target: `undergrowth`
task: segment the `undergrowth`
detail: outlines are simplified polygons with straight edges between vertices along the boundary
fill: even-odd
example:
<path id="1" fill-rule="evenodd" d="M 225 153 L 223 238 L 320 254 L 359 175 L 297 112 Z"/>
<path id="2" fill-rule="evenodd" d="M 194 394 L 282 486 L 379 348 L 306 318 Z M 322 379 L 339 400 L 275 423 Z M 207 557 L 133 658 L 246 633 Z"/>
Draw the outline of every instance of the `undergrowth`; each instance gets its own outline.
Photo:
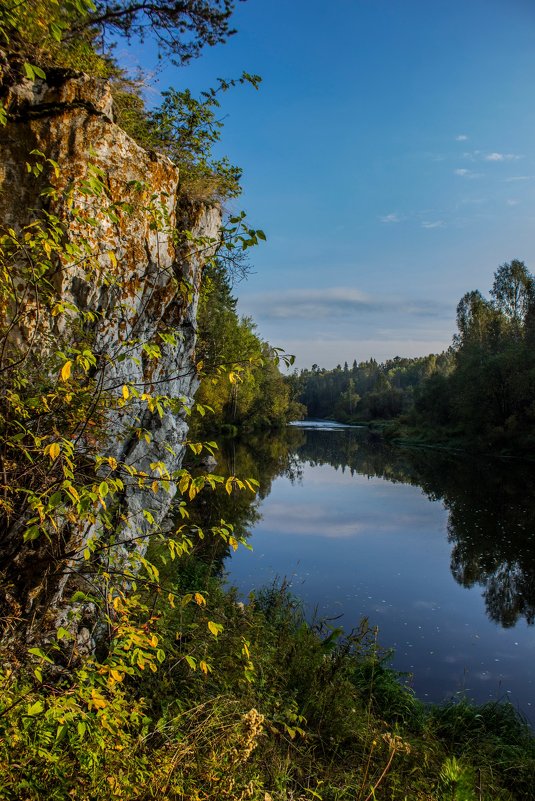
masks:
<path id="1" fill-rule="evenodd" d="M 298 603 L 283 586 L 270 587 L 244 605 L 203 564 L 192 559 L 178 574 L 166 576 L 180 593 L 198 593 L 204 601 L 172 609 L 157 597 L 146 600 L 146 607 L 166 659 L 156 670 L 121 676 L 95 661 L 70 674 L 45 675 L 41 683 L 31 672 L 3 673 L 0 706 L 0 799 L 77 799 L 81 801 L 207 799 L 362 801 L 397 799 L 420 801 L 511 801 L 535 798 L 535 741 L 529 728 L 508 703 L 474 706 L 465 700 L 440 707 L 423 705 L 388 665 L 388 658 L 377 645 L 377 632 L 365 622 L 348 635 L 320 624 L 309 626 Z M 206 628 L 207 612 L 218 629 L 216 638 Z"/>

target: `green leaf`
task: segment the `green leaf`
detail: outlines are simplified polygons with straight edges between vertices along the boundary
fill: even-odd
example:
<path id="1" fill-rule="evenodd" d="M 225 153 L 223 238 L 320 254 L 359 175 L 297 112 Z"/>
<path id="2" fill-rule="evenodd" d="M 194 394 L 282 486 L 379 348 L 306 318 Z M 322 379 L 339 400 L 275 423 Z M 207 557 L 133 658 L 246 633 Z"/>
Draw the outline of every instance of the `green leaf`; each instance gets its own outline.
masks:
<path id="1" fill-rule="evenodd" d="M 62 37 L 62 27 L 54 22 L 49 23 L 49 31 L 53 38 L 58 42 L 60 42 Z"/>
<path id="2" fill-rule="evenodd" d="M 40 700 L 38 700 L 33 704 L 28 705 L 27 710 L 27 715 L 32 716 L 39 714 L 44 711 L 44 703 Z"/>
<path id="3" fill-rule="evenodd" d="M 49 657 L 39 648 L 35 647 L 36 648 L 32 648 L 28 649 L 28 653 L 29 653 L 38 657 L 51 664 L 53 664 L 53 660 Z"/>
<path id="4" fill-rule="evenodd" d="M 63 739 L 67 732 L 68 728 L 66 724 L 60 724 L 56 732 L 56 741 L 60 741 Z"/>
<path id="5" fill-rule="evenodd" d="M 25 542 L 32 541 L 36 539 L 40 536 L 40 529 L 38 525 L 33 525 L 24 532 L 23 539 Z"/>
<path id="6" fill-rule="evenodd" d="M 63 495 L 61 491 L 56 491 L 58 492 L 53 493 L 49 501 L 49 506 L 54 509 L 56 508 L 62 503 Z"/>

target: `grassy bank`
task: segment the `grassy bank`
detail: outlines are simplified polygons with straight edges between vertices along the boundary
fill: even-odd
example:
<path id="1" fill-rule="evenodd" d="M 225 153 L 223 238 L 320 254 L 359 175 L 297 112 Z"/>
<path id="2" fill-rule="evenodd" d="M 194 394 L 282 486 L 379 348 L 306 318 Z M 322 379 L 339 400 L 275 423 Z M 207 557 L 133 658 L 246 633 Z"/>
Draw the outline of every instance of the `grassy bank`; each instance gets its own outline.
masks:
<path id="1" fill-rule="evenodd" d="M 45 670 L 42 680 L 27 668 L 3 675 L 0 708 L 0 799 L 161 799 L 218 799 L 360 801 L 387 799 L 482 801 L 509 801 L 535 798 L 535 739 L 510 705 L 491 703 L 477 708 L 464 701 L 440 707 L 423 705 L 389 666 L 377 643 L 377 632 L 365 622 L 350 634 L 306 622 L 300 606 L 284 587 L 271 587 L 244 605 L 195 559 L 187 559 L 178 574 L 166 576 L 183 599 L 190 594 L 197 602 L 172 608 L 157 596 L 138 605 L 150 613 L 162 658 L 135 671 L 106 673 L 107 662 L 86 664 L 83 669 L 48 677 L 42 656 L 31 656 Z"/>

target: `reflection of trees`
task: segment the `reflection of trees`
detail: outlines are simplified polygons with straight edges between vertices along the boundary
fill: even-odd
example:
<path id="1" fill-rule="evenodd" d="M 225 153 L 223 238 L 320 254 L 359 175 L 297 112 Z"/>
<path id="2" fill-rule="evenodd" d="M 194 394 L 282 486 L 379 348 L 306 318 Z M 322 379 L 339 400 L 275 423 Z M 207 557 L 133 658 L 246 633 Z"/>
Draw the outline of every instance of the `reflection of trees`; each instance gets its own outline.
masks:
<path id="1" fill-rule="evenodd" d="M 276 432 L 262 435 L 250 435 L 245 442 L 238 439 L 223 440 L 219 444 L 218 463 L 213 472 L 226 476 L 232 475 L 241 478 L 252 478 L 260 482 L 256 495 L 246 490 L 235 490 L 229 495 L 220 485 L 216 491 L 203 489 L 190 506 L 189 524 L 199 527 L 206 531 L 224 521 L 233 525 L 234 535 L 238 538 L 248 539 L 251 528 L 262 518 L 258 508 L 262 500 L 269 495 L 273 481 L 278 475 L 285 475 L 293 481 L 299 479 L 301 472 L 300 461 L 295 454 L 304 437 L 300 430 L 290 428 L 283 433 Z M 196 555 L 205 561 L 210 561 L 216 570 L 221 569 L 225 559 L 229 554 L 229 549 L 221 539 L 207 537 L 199 543 Z"/>
<path id="2" fill-rule="evenodd" d="M 450 510 L 448 529 L 450 541 L 453 545 L 451 565 L 452 573 L 458 582 L 468 587 L 478 584 L 484 587 L 484 596 L 489 617 L 505 627 L 513 626 L 523 616 L 530 625 L 535 621 L 535 562 L 533 549 L 535 530 L 535 500 L 533 496 L 533 484 L 527 487 L 532 472 L 511 475 L 510 465 L 505 476 L 504 466 L 499 464 L 488 478 L 469 494 L 461 485 L 455 497 L 446 497 L 446 504 Z"/>
<path id="3" fill-rule="evenodd" d="M 306 431 L 306 440 L 298 451 L 300 457 L 311 464 L 329 463 L 335 468 L 420 486 L 431 500 L 442 500 L 449 512 L 448 537 L 452 545 L 451 570 L 454 577 L 462 586 L 471 587 L 478 584 L 484 588 L 483 594 L 489 618 L 505 627 L 513 626 L 522 616 L 531 625 L 535 621 L 535 466 L 529 463 L 495 460 L 473 459 L 430 449 L 395 448 L 373 439 L 367 431 L 345 429 L 338 431 Z"/>
<path id="4" fill-rule="evenodd" d="M 451 571 L 456 581 L 466 588 L 481 585 L 489 618 L 507 628 L 523 617 L 531 625 L 535 620 L 535 465 L 494 460 L 473 459 L 430 449 L 393 448 L 365 429 L 316 430 L 289 428 L 283 432 L 249 437 L 246 442 L 232 441 L 222 443 L 218 467 L 214 472 L 258 479 L 260 487 L 256 497 L 248 492 L 201 492 L 194 504 L 191 522 L 207 529 L 223 520 L 233 523 L 236 536 L 245 537 L 260 518 L 259 503 L 269 494 L 273 480 L 281 474 L 298 481 L 303 462 L 313 465 L 328 464 L 338 470 L 420 486 L 431 500 L 441 500 L 449 512 L 448 537 L 452 546 Z M 222 544 L 207 539 L 202 542 L 203 557 L 221 567 L 228 551 Z"/>

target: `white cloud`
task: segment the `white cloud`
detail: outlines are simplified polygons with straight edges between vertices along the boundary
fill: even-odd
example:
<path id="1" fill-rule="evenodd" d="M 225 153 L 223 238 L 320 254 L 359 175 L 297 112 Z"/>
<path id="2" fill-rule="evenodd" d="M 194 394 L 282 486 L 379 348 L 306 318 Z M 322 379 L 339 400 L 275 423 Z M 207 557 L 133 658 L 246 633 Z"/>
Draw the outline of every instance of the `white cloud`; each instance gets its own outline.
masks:
<path id="1" fill-rule="evenodd" d="M 254 317 L 260 320 L 310 320 L 316 322 L 320 319 L 326 321 L 352 319 L 363 314 L 388 315 L 394 313 L 408 316 L 412 318 L 422 318 L 442 316 L 445 312 L 444 304 L 424 299 L 408 299 L 397 296 L 371 296 L 353 287 L 339 287 L 288 289 L 282 293 L 268 292 L 252 295 L 243 295 L 240 301 L 242 306 L 246 305 L 248 313 L 252 311 Z M 431 222 L 429 227 L 437 227 L 436 223 Z"/>
<path id="2" fill-rule="evenodd" d="M 461 134 L 457 136 L 456 135 L 455 140 L 459 142 L 466 141 L 468 140 L 468 136 L 463 134 Z"/>
<path id="3" fill-rule="evenodd" d="M 471 161 L 502 162 L 510 162 L 522 159 L 525 156 L 512 153 L 506 153 L 495 151 L 486 153 L 480 150 L 466 151 L 462 155 L 464 159 Z"/>
<path id="4" fill-rule="evenodd" d="M 477 172 L 464 168 L 459 168 L 454 170 L 454 174 L 461 177 L 468 179 L 474 179 L 482 177 L 482 173 Z"/>
<path id="5" fill-rule="evenodd" d="M 382 224 L 383 223 L 397 223 L 401 222 L 401 219 L 398 213 L 390 213 L 390 214 L 383 216 L 379 218 Z"/>
<path id="6" fill-rule="evenodd" d="M 313 319 L 337 317 L 376 309 L 377 302 L 364 293 L 352 287 L 332 287 L 320 289 L 287 289 L 282 296 L 278 293 L 269 292 L 254 296 L 250 296 L 249 300 L 255 309 L 255 315 L 261 318 L 282 319 Z"/>
<path id="7" fill-rule="evenodd" d="M 498 162 L 520 160 L 522 156 L 514 154 L 508 153 L 506 154 L 498 152 L 493 152 L 488 154 L 483 157 L 485 161 Z"/>
<path id="8" fill-rule="evenodd" d="M 507 199 L 506 204 L 511 207 L 514 206 L 518 205 L 520 201 L 516 199 Z"/>
<path id="9" fill-rule="evenodd" d="M 421 224 L 422 227 L 426 229 L 430 229 L 441 228 L 445 227 L 445 223 L 442 219 L 437 221 L 423 221 Z"/>
<path id="10" fill-rule="evenodd" d="M 526 181 L 531 180 L 532 176 L 514 176 L 505 179 L 507 183 L 508 182 Z"/>

